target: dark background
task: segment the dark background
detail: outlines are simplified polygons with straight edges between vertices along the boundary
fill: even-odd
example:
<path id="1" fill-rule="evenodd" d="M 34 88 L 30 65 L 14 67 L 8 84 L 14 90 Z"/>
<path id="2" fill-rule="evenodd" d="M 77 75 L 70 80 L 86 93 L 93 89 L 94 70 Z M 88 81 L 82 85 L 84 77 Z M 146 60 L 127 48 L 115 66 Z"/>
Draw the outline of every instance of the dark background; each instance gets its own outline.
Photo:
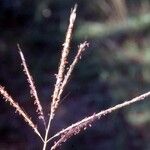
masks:
<path id="1" fill-rule="evenodd" d="M 77 48 L 78 44 L 86 39 L 90 44 L 90 46 L 73 72 L 72 77 L 63 95 L 62 100 L 50 131 L 51 135 L 57 131 L 95 112 L 97 112 L 146 92 L 150 90 L 150 0 L 84 0 L 80 1 L 66 0 L 0 0 L 0 84 L 6 87 L 7 90 L 32 118 L 32 119 L 38 126 L 41 131 L 43 128 L 35 113 L 36 108 L 30 96 L 30 92 L 25 76 L 22 71 L 21 61 L 17 49 L 17 43 L 20 43 L 30 70 L 34 79 L 44 111 L 47 114 L 50 108 L 51 97 L 55 81 L 55 77 L 63 43 L 68 23 L 70 11 L 74 4 L 78 2 L 77 19 L 75 25 L 74 34 L 71 46 L 70 60 L 72 60 Z M 62 145 L 60 149 L 69 150 L 99 150 L 103 149 L 108 150 L 150 150 L 150 104 L 147 98 L 147 100 L 120 110 L 105 117 L 93 124 L 91 128 L 75 136 Z M 0 97 L 0 150 L 40 150 L 42 143 L 30 128 L 18 114 L 15 114 L 15 110 L 11 107 Z"/>

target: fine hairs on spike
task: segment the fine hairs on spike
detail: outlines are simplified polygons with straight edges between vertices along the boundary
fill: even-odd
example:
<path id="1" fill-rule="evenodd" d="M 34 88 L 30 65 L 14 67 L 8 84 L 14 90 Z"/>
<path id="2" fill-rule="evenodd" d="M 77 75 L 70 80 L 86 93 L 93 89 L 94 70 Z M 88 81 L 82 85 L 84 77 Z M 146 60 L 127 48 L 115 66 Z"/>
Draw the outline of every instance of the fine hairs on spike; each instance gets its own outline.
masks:
<path id="1" fill-rule="evenodd" d="M 28 125 L 32 127 L 32 128 L 39 137 L 43 140 L 43 139 L 36 126 L 35 124 L 34 126 L 34 124 L 30 118 L 27 114 L 28 113 L 24 112 L 24 110 L 20 107 L 18 103 L 16 102 L 15 101 L 8 93 L 4 88 L 5 87 L 0 86 L 0 94 L 2 95 L 6 102 L 9 102 L 11 106 L 15 108 L 17 113 L 23 117 L 26 123 L 27 121 Z"/>
<path id="2" fill-rule="evenodd" d="M 44 119 L 47 117 L 44 114 L 43 110 L 44 110 L 38 97 L 38 94 L 32 77 L 27 66 L 23 53 L 18 43 L 18 47 L 23 67 L 23 70 L 26 76 L 27 80 L 29 84 L 31 96 L 34 100 L 34 104 L 36 105 L 37 113 L 37 117 L 42 120 L 42 121 L 45 126 L 45 130 L 42 131 L 38 129 L 38 128 L 27 114 L 21 107 L 8 93 L 3 86 L 0 85 L 0 95 L 2 95 L 4 100 L 10 104 L 16 111 L 22 117 L 38 136 L 42 142 L 42 150 L 48 150 L 48 146 L 47 148 L 49 142 L 55 140 L 54 144 L 51 146 L 51 150 L 55 150 L 70 138 L 78 134 L 82 131 L 85 130 L 91 126 L 93 122 L 99 119 L 103 116 L 107 115 L 124 107 L 132 104 L 136 102 L 145 100 L 146 98 L 150 96 L 150 92 L 141 95 L 117 105 L 109 108 L 105 110 L 93 114 L 71 125 L 66 128 L 59 131 L 55 134 L 49 137 L 51 126 L 53 119 L 56 115 L 56 110 L 58 109 L 59 105 L 62 100 L 61 97 L 68 82 L 76 65 L 80 59 L 83 53 L 89 45 L 89 43 L 85 41 L 85 42 L 80 43 L 77 49 L 76 54 L 71 64 L 68 63 L 68 56 L 71 49 L 70 46 L 71 41 L 73 32 L 74 25 L 76 18 L 76 14 L 77 6 L 76 4 L 72 10 L 71 8 L 71 15 L 70 13 L 69 23 L 66 34 L 65 39 L 63 46 L 60 60 L 60 64 L 58 67 L 58 72 L 56 76 L 56 84 L 55 82 L 52 98 L 49 102 L 49 114 L 47 114 L 48 118 L 48 120 Z M 69 66 L 68 70 L 67 66 Z"/>
<path id="3" fill-rule="evenodd" d="M 37 106 L 37 112 L 39 116 L 39 119 L 42 119 L 45 126 L 46 126 L 45 119 L 42 106 L 40 103 L 37 93 L 37 91 L 34 84 L 32 76 L 31 76 L 26 63 L 25 59 L 19 44 L 17 44 L 19 52 L 22 62 L 22 64 L 24 68 L 24 70 L 23 70 L 26 76 L 27 76 L 27 80 L 29 84 L 31 97 L 32 97 L 36 100 L 34 102 Z"/>

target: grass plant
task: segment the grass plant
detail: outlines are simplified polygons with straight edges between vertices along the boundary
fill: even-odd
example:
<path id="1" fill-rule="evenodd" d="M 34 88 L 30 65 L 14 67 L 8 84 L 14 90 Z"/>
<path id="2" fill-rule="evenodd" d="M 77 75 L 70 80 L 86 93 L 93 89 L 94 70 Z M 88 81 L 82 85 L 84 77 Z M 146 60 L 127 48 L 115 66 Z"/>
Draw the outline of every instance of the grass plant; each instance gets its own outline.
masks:
<path id="1" fill-rule="evenodd" d="M 43 144 L 41 145 L 43 146 L 42 150 L 46 150 L 47 148 L 48 142 L 55 140 L 54 144 L 51 146 L 51 150 L 55 150 L 70 138 L 75 135 L 88 128 L 91 127 L 92 123 L 97 120 L 104 116 L 124 107 L 132 104 L 136 102 L 145 100 L 146 98 L 150 96 L 150 92 L 141 95 L 117 105 L 101 111 L 99 113 L 95 113 L 90 116 L 87 117 L 87 116 L 83 119 L 58 132 L 54 135 L 50 137 L 49 136 L 51 125 L 56 114 L 56 109 L 58 109 L 62 97 L 61 97 L 64 90 L 77 62 L 81 59 L 82 54 L 89 45 L 89 43 L 85 41 L 79 45 L 77 49 L 77 53 L 72 62 L 72 63 L 69 64 L 67 60 L 70 50 L 71 50 L 70 45 L 72 37 L 74 24 L 76 17 L 76 13 L 77 5 L 75 5 L 73 9 L 72 8 L 71 13 L 69 21 L 69 25 L 66 33 L 65 42 L 64 41 L 60 62 L 60 64 L 58 68 L 58 72 L 56 76 L 56 84 L 55 84 L 53 93 L 52 98 L 49 105 L 49 114 L 44 114 L 43 109 L 44 111 L 44 109 L 38 97 L 38 94 L 32 77 L 28 69 L 25 58 L 19 45 L 18 43 L 18 48 L 21 59 L 22 60 L 23 70 L 27 78 L 27 80 L 29 84 L 31 97 L 33 98 L 35 106 L 36 106 L 37 117 L 42 120 L 44 127 L 45 125 L 45 131 L 44 129 L 41 133 L 35 123 L 34 124 L 31 118 L 25 111 L 17 102 L 14 98 L 11 97 L 3 86 L 0 86 L 0 93 L 3 97 L 5 101 L 9 103 L 12 107 L 14 107 L 16 111 L 27 123 L 39 137 L 41 140 Z M 49 118 L 48 120 L 44 119 L 48 117 Z"/>

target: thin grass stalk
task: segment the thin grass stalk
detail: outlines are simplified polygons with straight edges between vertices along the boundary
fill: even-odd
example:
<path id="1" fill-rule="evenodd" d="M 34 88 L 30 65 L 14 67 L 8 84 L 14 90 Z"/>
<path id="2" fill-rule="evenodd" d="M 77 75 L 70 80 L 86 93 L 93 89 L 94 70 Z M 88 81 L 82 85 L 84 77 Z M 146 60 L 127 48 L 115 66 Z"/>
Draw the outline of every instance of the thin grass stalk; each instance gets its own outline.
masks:
<path id="1" fill-rule="evenodd" d="M 24 70 L 23 70 L 26 76 L 27 76 L 27 80 L 29 84 L 31 97 L 35 98 L 34 99 L 34 103 L 37 107 L 36 111 L 38 114 L 40 120 L 41 118 L 43 122 L 45 127 L 46 127 L 45 119 L 42 106 L 38 97 L 37 91 L 35 86 L 34 83 L 33 79 L 30 73 L 28 68 L 23 54 L 19 44 L 17 44 L 19 52 L 22 62 L 23 68 L 24 66 Z"/>
<path id="2" fill-rule="evenodd" d="M 63 81 L 58 95 L 58 99 L 62 98 L 61 97 L 61 95 L 68 81 L 69 77 L 70 77 L 75 66 L 79 60 L 80 59 L 81 59 L 82 52 L 86 49 L 85 48 L 89 46 L 89 42 L 88 44 L 85 40 L 85 42 L 79 45 L 78 51 L 72 63 L 69 68 L 69 69 L 66 74 Z"/>
<path id="3" fill-rule="evenodd" d="M 74 23 L 76 18 L 76 12 L 77 6 L 76 4 L 71 12 L 70 17 L 69 24 L 66 35 L 65 42 L 63 45 L 62 56 L 61 55 L 60 65 L 58 70 L 58 74 L 56 76 L 56 80 L 57 78 L 56 82 L 52 98 L 51 109 L 49 118 L 48 123 L 46 130 L 44 141 L 43 150 L 46 150 L 47 142 L 48 135 L 51 123 L 52 120 L 55 114 L 55 110 L 56 110 L 58 106 L 58 101 L 59 103 L 60 99 L 58 99 L 58 95 L 61 87 L 64 76 L 65 71 L 67 62 L 67 57 L 69 53 L 70 48 L 70 44 L 73 30 Z"/>
<path id="4" fill-rule="evenodd" d="M 41 139 L 43 142 L 43 139 L 35 124 L 33 123 L 31 119 L 24 110 L 20 107 L 18 103 L 16 103 L 14 99 L 10 96 L 3 86 L 0 86 L 0 94 L 1 94 L 7 103 L 8 101 L 10 105 L 15 108 L 16 112 L 21 116 L 22 116 L 26 123 L 27 121 L 28 124 L 35 132 Z"/>
<path id="5" fill-rule="evenodd" d="M 53 150 L 57 147 L 59 146 L 69 138 L 72 136 L 78 134 L 83 128 L 84 130 L 89 126 L 91 126 L 91 122 L 92 123 L 96 120 L 100 119 L 101 117 L 111 113 L 126 106 L 130 105 L 136 102 L 141 101 L 150 96 L 150 92 L 146 92 L 148 93 L 143 94 L 132 99 L 128 101 L 126 101 L 113 107 L 111 107 L 98 113 L 97 113 L 85 118 L 78 122 L 74 124 L 73 124 L 65 129 L 64 129 L 57 133 L 49 139 L 48 139 L 47 143 L 48 142 L 59 136 L 61 136 L 61 138 L 56 142 L 55 143 L 52 148 L 52 150 Z"/>
<path id="6" fill-rule="evenodd" d="M 76 13 L 77 5 L 75 5 L 73 10 L 71 12 L 69 24 L 66 35 L 65 42 L 63 45 L 62 56 L 61 55 L 60 65 L 58 70 L 58 74 L 56 76 L 56 80 L 57 78 L 56 82 L 52 98 L 51 111 L 53 117 L 55 112 L 55 111 L 58 106 L 58 101 L 59 103 L 60 99 L 58 99 L 58 95 L 61 87 L 65 72 L 67 61 L 67 57 L 69 53 L 70 49 L 70 44 L 72 36 L 73 28 L 76 17 Z"/>

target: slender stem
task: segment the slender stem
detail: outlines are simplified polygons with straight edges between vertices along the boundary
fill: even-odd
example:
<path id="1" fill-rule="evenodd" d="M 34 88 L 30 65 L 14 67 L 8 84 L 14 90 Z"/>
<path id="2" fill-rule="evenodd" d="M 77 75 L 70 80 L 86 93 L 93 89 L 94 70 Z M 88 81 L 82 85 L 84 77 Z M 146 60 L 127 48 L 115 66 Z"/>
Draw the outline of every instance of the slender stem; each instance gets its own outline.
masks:
<path id="1" fill-rule="evenodd" d="M 31 128 L 32 126 L 32 128 L 35 132 L 41 139 L 43 141 L 44 141 L 41 135 L 36 126 L 32 121 L 31 119 L 27 114 L 20 106 L 8 93 L 5 89 L 5 88 L 0 85 L 0 95 L 2 95 L 6 102 L 8 101 L 9 102 L 11 106 L 15 108 L 17 113 L 21 116 L 22 116 L 25 121 L 25 123 L 26 121 Z"/>
<path id="2" fill-rule="evenodd" d="M 51 125 L 51 121 L 53 116 L 51 113 L 50 116 L 46 130 L 45 135 L 44 141 L 43 150 L 46 150 L 47 144 L 49 142 L 47 142 L 49 130 Z"/>
<path id="3" fill-rule="evenodd" d="M 72 130 L 77 127 L 79 127 L 83 124 L 87 124 L 86 123 L 88 124 L 90 122 L 91 124 L 94 120 L 99 119 L 103 116 L 104 116 L 111 113 L 124 107 L 132 104 L 136 102 L 141 101 L 148 97 L 150 97 L 150 91 L 148 92 L 143 94 L 132 99 L 116 105 L 105 110 L 101 111 L 98 113 L 92 115 L 83 119 L 78 122 L 75 123 L 68 127 L 64 129 L 59 132 L 58 132 L 53 136 L 46 141 L 48 142 L 59 136 L 60 136 Z"/>
<path id="4" fill-rule="evenodd" d="M 62 83 L 64 78 L 66 68 L 67 60 L 68 55 L 70 50 L 70 45 L 72 36 L 73 28 L 76 17 L 76 12 L 77 6 L 76 4 L 71 12 L 70 17 L 69 24 L 66 35 L 65 42 L 63 45 L 62 55 L 61 56 L 60 63 L 57 76 L 56 77 L 57 80 L 56 81 L 52 98 L 51 108 L 51 112 L 49 112 L 53 114 L 54 117 L 55 114 L 55 110 L 57 109 L 60 99 L 58 98 L 59 92 L 61 88 Z M 52 120 L 53 118 L 53 117 L 51 118 Z"/>
<path id="5" fill-rule="evenodd" d="M 57 79 L 56 82 L 53 94 L 52 98 L 53 97 L 51 105 L 51 109 L 49 118 L 48 123 L 45 134 L 44 141 L 43 150 L 46 150 L 47 144 L 49 142 L 47 142 L 49 130 L 50 130 L 51 122 L 54 117 L 56 108 L 58 107 L 58 102 L 59 104 L 60 99 L 58 99 L 58 95 L 61 87 L 64 76 L 64 74 L 66 67 L 67 57 L 69 53 L 69 48 L 71 40 L 72 33 L 74 24 L 76 17 L 76 12 L 77 6 L 76 4 L 71 12 L 69 24 L 66 35 L 65 43 L 63 45 L 62 55 L 59 68 L 58 71 Z"/>
<path id="6" fill-rule="evenodd" d="M 23 70 L 26 76 L 27 76 L 27 80 L 29 84 L 31 97 L 35 98 L 34 99 L 34 103 L 37 107 L 37 110 L 36 111 L 39 117 L 40 120 L 41 118 L 43 122 L 45 127 L 46 127 L 45 117 L 44 115 L 42 106 L 38 97 L 37 91 L 35 86 L 34 83 L 33 79 L 31 75 L 27 66 L 25 58 L 19 44 L 17 44 L 19 52 L 22 62 L 22 64 L 24 68 Z"/>
<path id="7" fill-rule="evenodd" d="M 47 142 L 44 141 L 43 150 L 46 150 Z"/>

